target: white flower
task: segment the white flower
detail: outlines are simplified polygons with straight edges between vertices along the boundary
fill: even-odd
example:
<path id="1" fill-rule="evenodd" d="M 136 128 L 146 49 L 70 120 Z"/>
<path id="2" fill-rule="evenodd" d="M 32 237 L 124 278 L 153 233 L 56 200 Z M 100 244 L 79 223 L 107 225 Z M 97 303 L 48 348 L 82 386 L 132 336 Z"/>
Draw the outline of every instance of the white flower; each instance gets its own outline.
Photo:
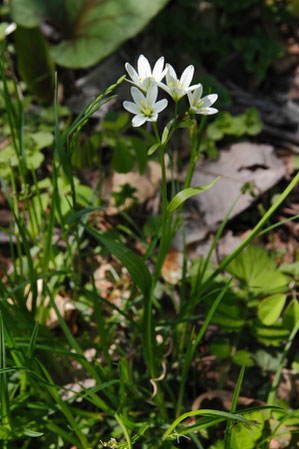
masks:
<path id="1" fill-rule="evenodd" d="M 196 114 L 210 115 L 218 112 L 218 110 L 210 107 L 213 103 L 217 100 L 218 96 L 217 94 L 211 94 L 201 98 L 202 94 L 202 87 L 201 85 L 193 92 L 187 92 L 188 97 L 190 105 L 190 112 Z"/>
<path id="2" fill-rule="evenodd" d="M 138 72 L 127 62 L 125 65 L 126 70 L 131 78 L 131 80 L 127 80 L 137 86 L 141 89 L 146 92 L 151 84 L 154 82 L 160 82 L 164 77 L 166 73 L 167 69 L 163 69 L 164 63 L 164 57 L 160 57 L 155 64 L 153 70 L 152 70 L 148 60 L 144 55 L 140 55 L 137 62 Z"/>
<path id="3" fill-rule="evenodd" d="M 158 88 L 156 84 L 151 84 L 145 96 L 140 90 L 135 87 L 131 87 L 131 94 L 133 98 L 134 102 L 124 101 L 123 105 L 125 109 L 134 114 L 135 116 L 132 121 L 133 126 L 136 127 L 140 126 L 147 121 L 156 122 L 158 117 L 158 113 L 165 109 L 168 103 L 167 99 L 163 99 L 157 102 L 156 101 L 158 93 Z"/>
<path id="4" fill-rule="evenodd" d="M 173 99 L 176 102 L 181 98 L 188 92 L 198 88 L 201 84 L 190 86 L 193 76 L 194 72 L 194 66 L 192 65 L 188 66 L 183 72 L 180 79 L 178 79 L 177 75 L 173 67 L 169 64 L 167 64 L 166 80 L 166 84 L 160 82 L 158 85 L 168 93 Z"/>

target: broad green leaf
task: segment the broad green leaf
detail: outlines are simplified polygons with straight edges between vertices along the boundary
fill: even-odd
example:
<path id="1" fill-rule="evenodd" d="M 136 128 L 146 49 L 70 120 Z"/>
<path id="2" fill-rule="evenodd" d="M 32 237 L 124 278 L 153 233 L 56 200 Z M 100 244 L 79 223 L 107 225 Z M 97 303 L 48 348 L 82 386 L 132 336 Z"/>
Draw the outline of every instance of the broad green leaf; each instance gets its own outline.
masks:
<path id="1" fill-rule="evenodd" d="M 253 366 L 254 363 L 253 363 L 251 354 L 247 351 L 243 350 L 237 350 L 232 359 L 234 363 L 240 366 L 244 366 L 243 365 L 247 367 Z"/>
<path id="2" fill-rule="evenodd" d="M 229 129 L 227 129 L 227 134 L 230 134 L 236 136 L 241 136 L 245 134 L 246 132 L 246 127 L 245 118 L 243 115 L 239 115 L 239 116 L 232 117 L 231 125 Z"/>
<path id="3" fill-rule="evenodd" d="M 220 140 L 224 136 L 224 132 L 222 128 L 218 126 L 218 124 L 216 120 L 215 122 L 211 123 L 207 128 L 207 137 L 208 137 L 213 140 Z"/>
<path id="4" fill-rule="evenodd" d="M 34 141 L 36 146 L 35 147 L 36 150 L 39 150 L 48 147 L 52 145 L 54 141 L 54 137 L 52 133 L 50 132 L 44 131 L 40 131 L 35 133 L 30 134 L 30 136 Z"/>
<path id="5" fill-rule="evenodd" d="M 278 319 L 284 306 L 286 299 L 286 294 L 278 294 L 277 295 L 273 295 L 263 299 L 258 306 L 258 316 L 262 323 L 266 325 L 271 325 L 275 323 Z"/>
<path id="6" fill-rule="evenodd" d="M 39 28 L 33 28 L 29 29 L 21 26 L 18 26 L 14 34 L 15 39 L 17 63 L 19 72 L 31 92 L 38 97 L 39 100 L 45 103 L 50 103 L 53 98 L 54 92 L 54 65 L 50 56 L 47 42 Z"/>
<path id="7" fill-rule="evenodd" d="M 284 264 L 280 265 L 279 270 L 283 272 L 284 273 L 291 275 L 297 278 L 299 278 L 299 261 L 298 261 L 288 264 Z M 299 165 L 298 168 L 299 170 Z"/>
<path id="8" fill-rule="evenodd" d="M 239 331 L 244 324 L 243 312 L 239 304 L 239 300 L 238 296 L 234 294 L 230 289 L 224 296 L 221 302 L 218 306 L 214 315 L 211 322 L 220 326 L 228 332 L 232 332 Z M 213 300 L 214 295 L 205 300 L 206 309 L 208 310 Z"/>
<path id="9" fill-rule="evenodd" d="M 13 20 L 24 27 L 36 27 L 42 22 L 47 21 L 63 34 L 62 41 L 51 48 L 51 55 L 57 64 L 71 68 L 77 68 L 88 67 L 95 64 L 113 51 L 125 41 L 134 36 L 144 28 L 147 24 L 166 4 L 168 0 L 128 0 L 124 1 L 112 0 L 67 0 L 63 2 L 59 0 L 44 1 L 38 0 L 11 0 L 11 9 Z"/>
<path id="10" fill-rule="evenodd" d="M 289 278 L 278 270 L 274 261 L 268 256 L 267 252 L 264 248 L 256 246 L 251 246 L 244 250 L 228 265 L 227 270 L 237 278 L 245 283 L 250 288 L 251 292 L 257 295 L 263 293 L 267 294 L 274 293 L 284 290 L 289 282 Z"/>
<path id="11" fill-rule="evenodd" d="M 211 353 L 216 356 L 219 360 L 228 358 L 229 356 L 230 358 L 231 351 L 231 347 L 228 341 L 223 341 L 219 340 L 212 343 L 209 346 Z"/>
<path id="12" fill-rule="evenodd" d="M 30 151 L 25 151 L 26 159 L 26 163 L 28 168 L 32 169 L 36 169 L 40 167 L 44 159 L 44 155 L 42 152 L 36 151 L 32 151 L 28 150 Z"/>
<path id="13" fill-rule="evenodd" d="M 256 442 L 261 436 L 263 431 L 263 427 L 264 421 L 262 413 L 259 411 L 255 411 L 255 412 L 244 414 L 244 417 L 255 422 L 258 425 L 249 427 L 241 424 L 234 426 L 231 432 L 230 449 L 254 449 L 256 446 Z"/>
<path id="14" fill-rule="evenodd" d="M 133 158 L 131 152 L 126 143 L 124 140 L 118 140 L 114 148 L 113 158 L 112 163 L 114 169 L 119 173 L 127 173 L 131 171 L 133 167 L 134 163 Z"/>
<path id="15" fill-rule="evenodd" d="M 81 184 L 77 184 L 79 185 L 76 185 L 76 192 L 77 200 L 78 204 L 84 207 L 87 207 L 90 203 L 91 199 L 93 195 L 93 191 L 89 186 Z"/>
<path id="16" fill-rule="evenodd" d="M 208 449 L 223 449 L 225 448 L 224 443 L 224 441 L 218 440 L 210 446 L 209 447 Z"/>
<path id="17" fill-rule="evenodd" d="M 132 136 L 130 139 L 134 149 L 138 166 L 140 174 L 142 174 L 146 171 L 148 157 L 147 156 L 147 148 L 144 141 L 136 136 Z"/>
<path id="18" fill-rule="evenodd" d="M 26 27 L 35 27 L 39 25 L 39 23 L 43 21 L 47 14 L 47 3 L 39 0 L 11 0 L 10 2 L 12 18 L 19 25 Z"/>
<path id="19" fill-rule="evenodd" d="M 281 359 L 281 355 L 280 352 L 276 351 L 269 351 L 269 349 L 265 350 L 263 349 L 259 349 L 253 356 L 257 365 L 265 372 L 271 371 L 276 372 L 279 368 L 280 363 Z"/>
<path id="20" fill-rule="evenodd" d="M 276 323 L 270 326 L 263 325 L 259 320 L 255 320 L 251 326 L 251 330 L 258 340 L 260 342 L 267 346 L 279 346 L 285 340 L 289 337 L 289 330 L 282 327 L 282 325 Z"/>
<path id="21" fill-rule="evenodd" d="M 220 178 L 221 177 L 217 177 L 215 180 L 208 184 L 201 186 L 188 188 L 183 190 L 177 194 L 175 196 L 168 205 L 167 210 L 168 213 L 172 213 L 176 209 L 189 198 L 199 193 L 203 192 L 207 190 L 215 184 Z"/>
<path id="22" fill-rule="evenodd" d="M 120 2 L 119 0 L 95 0 L 91 1 L 75 0 L 81 7 L 71 30 L 71 35 L 57 45 L 52 47 L 51 54 L 57 64 L 71 68 L 87 67 L 95 64 L 113 51 L 128 39 L 136 35 L 157 13 L 167 2 L 167 0 L 152 0 L 149 2 L 145 0 L 128 0 Z M 73 2 L 69 2 L 72 7 Z M 71 9 L 67 9 L 68 14 Z"/>
<path id="23" fill-rule="evenodd" d="M 7 440 L 11 435 L 11 433 L 8 427 L 4 426 L 0 426 L 0 440 Z"/>
<path id="24" fill-rule="evenodd" d="M 246 132 L 247 134 L 252 135 L 256 135 L 258 134 L 262 131 L 263 127 L 263 123 L 260 117 L 260 115 L 257 109 L 253 107 L 246 109 L 244 116 L 245 116 Z"/>
<path id="25" fill-rule="evenodd" d="M 299 320 L 299 303 L 298 301 L 295 297 L 288 305 L 285 310 L 283 316 L 283 325 L 285 328 L 292 329 L 294 328 L 296 324 Z"/>

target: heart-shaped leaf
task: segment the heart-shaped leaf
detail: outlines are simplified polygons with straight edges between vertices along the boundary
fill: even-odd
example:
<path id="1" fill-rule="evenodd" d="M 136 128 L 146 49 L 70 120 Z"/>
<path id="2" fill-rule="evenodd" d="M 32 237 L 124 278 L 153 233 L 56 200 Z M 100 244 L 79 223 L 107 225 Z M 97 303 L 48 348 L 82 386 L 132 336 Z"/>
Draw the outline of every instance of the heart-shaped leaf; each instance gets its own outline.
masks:
<path id="1" fill-rule="evenodd" d="M 140 32 L 144 27 L 159 11 L 169 0 L 128 0 L 124 1 L 114 0 L 66 0 L 62 2 L 55 0 L 44 2 L 37 0 L 11 0 L 11 9 L 13 18 L 16 23 L 28 27 L 33 27 L 46 20 L 50 22 L 63 36 L 62 41 L 51 48 L 51 55 L 57 64 L 71 68 L 89 67 L 95 64 L 113 51 L 125 41 Z"/>

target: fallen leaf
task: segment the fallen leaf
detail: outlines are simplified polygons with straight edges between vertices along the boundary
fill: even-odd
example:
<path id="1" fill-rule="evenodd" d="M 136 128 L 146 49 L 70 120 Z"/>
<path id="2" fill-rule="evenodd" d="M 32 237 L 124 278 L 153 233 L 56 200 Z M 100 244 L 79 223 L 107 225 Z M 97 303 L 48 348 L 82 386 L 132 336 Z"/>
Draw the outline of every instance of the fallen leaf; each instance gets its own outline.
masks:
<path id="1" fill-rule="evenodd" d="M 209 162 L 198 167 L 195 172 L 192 181 L 192 186 L 201 185 L 209 183 L 218 176 L 222 178 L 211 189 L 196 197 L 194 199 L 203 215 L 204 222 L 209 231 L 213 231 L 217 229 L 239 194 L 244 184 L 252 182 L 254 193 L 257 197 L 278 183 L 285 174 L 286 170 L 282 162 L 276 157 L 273 146 L 267 145 L 262 145 L 246 142 L 232 145 L 228 151 L 222 151 L 219 160 L 215 162 Z M 249 207 L 255 200 L 248 191 L 240 199 L 231 214 L 230 219 Z"/>

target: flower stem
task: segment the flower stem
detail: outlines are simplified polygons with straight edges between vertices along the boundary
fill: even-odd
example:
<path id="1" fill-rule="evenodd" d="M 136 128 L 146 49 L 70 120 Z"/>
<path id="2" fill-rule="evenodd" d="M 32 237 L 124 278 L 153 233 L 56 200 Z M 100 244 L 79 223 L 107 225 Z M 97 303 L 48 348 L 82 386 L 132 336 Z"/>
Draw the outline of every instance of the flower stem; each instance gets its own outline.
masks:
<path id="1" fill-rule="evenodd" d="M 167 207 L 168 203 L 167 198 L 167 182 L 166 177 L 165 154 L 164 150 L 165 148 L 165 144 L 161 144 L 160 149 L 160 159 L 162 179 L 162 213 L 161 236 L 159 248 L 158 255 L 153 276 L 153 286 L 155 286 L 158 280 L 163 263 L 167 252 L 169 240 L 167 233 L 168 223 Z M 156 137 L 160 140 L 158 132 L 156 123 L 154 121 L 153 125 Z"/>

